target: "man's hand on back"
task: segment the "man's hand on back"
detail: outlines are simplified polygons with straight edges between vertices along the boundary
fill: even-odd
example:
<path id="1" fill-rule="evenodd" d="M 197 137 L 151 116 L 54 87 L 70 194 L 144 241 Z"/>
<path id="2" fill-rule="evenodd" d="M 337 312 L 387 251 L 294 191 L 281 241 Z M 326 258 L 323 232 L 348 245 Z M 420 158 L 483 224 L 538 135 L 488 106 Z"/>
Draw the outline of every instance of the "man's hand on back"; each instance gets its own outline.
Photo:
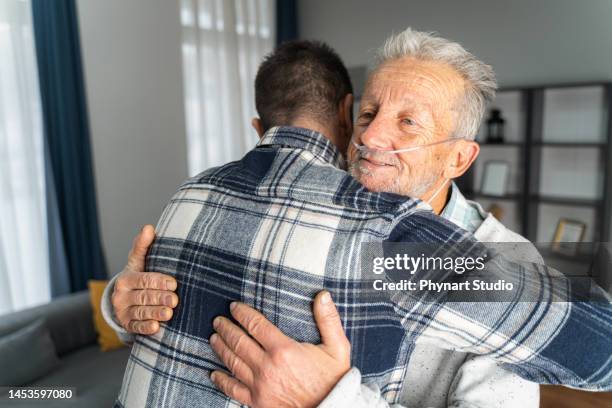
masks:
<path id="1" fill-rule="evenodd" d="M 211 346 L 235 377 L 220 371 L 214 371 L 212 378 L 216 385 L 227 395 L 245 404 L 257 407 L 308 407 L 318 405 L 350 368 L 350 344 L 345 334 L 336 308 L 328 292 L 321 292 L 315 297 L 313 310 L 315 320 L 320 332 L 322 343 L 318 345 L 298 342 L 285 335 L 259 312 L 242 303 L 233 302 L 231 314 L 243 328 L 220 316 L 213 322 L 216 332 L 211 338 Z M 155 237 L 154 228 L 147 224 L 135 238 L 125 267 L 116 280 L 112 298 L 113 309 L 118 321 L 128 332 L 149 335 L 156 333 L 159 329 L 159 322 L 169 320 L 179 300 L 175 292 L 177 285 L 174 277 L 154 272 L 144 272 L 146 254 Z"/>
<path id="2" fill-rule="evenodd" d="M 171 276 L 153 272 L 144 272 L 146 254 L 155 237 L 155 231 L 152 225 L 146 225 L 136 237 L 129 255 L 127 264 L 116 280 L 112 298 L 112 303 L 115 315 L 123 328 L 132 333 L 150 335 L 156 333 L 159 329 L 159 322 L 168 320 L 172 317 L 173 309 L 178 303 L 178 297 L 175 292 L 177 285 L 176 280 Z"/>
<path id="3" fill-rule="evenodd" d="M 211 347 L 232 373 L 233 377 L 221 371 L 214 371 L 211 376 L 214 383 L 228 396 L 244 404 L 255 407 L 315 407 L 321 402 L 350 368 L 350 344 L 345 334 L 336 308 L 328 292 L 321 292 L 315 297 L 313 309 L 315 320 L 320 332 L 322 343 L 318 345 L 298 342 L 285 335 L 259 312 L 243 303 L 233 302 L 231 308 L 231 315 L 245 330 L 223 317 L 218 317 L 212 322 L 216 332 L 210 339 Z"/>

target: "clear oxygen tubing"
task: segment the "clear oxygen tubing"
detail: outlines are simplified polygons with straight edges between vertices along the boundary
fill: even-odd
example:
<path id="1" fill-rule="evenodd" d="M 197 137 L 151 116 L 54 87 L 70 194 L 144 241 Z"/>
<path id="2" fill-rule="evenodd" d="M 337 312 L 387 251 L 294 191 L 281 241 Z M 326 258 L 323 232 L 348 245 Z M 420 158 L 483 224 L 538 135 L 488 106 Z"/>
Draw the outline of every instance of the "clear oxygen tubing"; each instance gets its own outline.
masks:
<path id="1" fill-rule="evenodd" d="M 354 146 L 360 153 L 387 154 L 393 154 L 416 151 L 425 148 L 441 144 L 456 141 L 461 139 L 459 138 L 449 138 L 441 141 L 431 143 L 423 145 L 415 146 L 407 148 L 394 150 L 386 150 L 372 149 L 367 147 L 363 145 L 359 145 L 353 140 L 351 141 Z M 427 204 L 431 205 L 432 201 L 436 198 L 446 185 L 449 180 L 445 178 L 442 184 L 440 185 L 429 199 L 425 201 Z"/>
<path id="2" fill-rule="evenodd" d="M 424 201 L 425 202 L 431 206 L 433 201 L 443 189 L 443 188 L 447 186 L 448 179 L 444 178 L 443 181 L 443 182 L 429 199 Z"/>
<path id="3" fill-rule="evenodd" d="M 399 153 L 416 151 L 425 148 L 445 143 L 452 142 L 462 139 L 458 138 L 449 138 L 441 141 L 431 143 L 423 145 L 415 146 L 407 148 L 394 150 L 382 150 L 370 148 L 366 147 L 367 146 L 357 144 L 354 140 L 351 141 L 354 146 L 358 151 L 362 152 L 369 152 L 377 154 L 383 153 L 384 154 L 394 154 Z"/>

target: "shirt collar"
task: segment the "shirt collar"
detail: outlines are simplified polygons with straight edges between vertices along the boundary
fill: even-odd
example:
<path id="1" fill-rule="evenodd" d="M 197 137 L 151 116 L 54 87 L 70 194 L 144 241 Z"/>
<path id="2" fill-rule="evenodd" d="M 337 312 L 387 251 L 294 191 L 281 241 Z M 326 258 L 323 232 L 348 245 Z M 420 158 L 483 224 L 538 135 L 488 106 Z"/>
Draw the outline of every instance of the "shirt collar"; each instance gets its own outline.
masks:
<path id="1" fill-rule="evenodd" d="M 256 147 L 273 146 L 279 146 L 297 148 L 307 150 L 323 161 L 339 168 L 345 169 L 346 166 L 344 158 L 335 145 L 321 133 L 309 129 L 296 127 L 284 126 L 277 126 L 269 129 L 259 141 Z"/>
<path id="2" fill-rule="evenodd" d="M 481 211 L 463 196 L 456 184 L 453 182 L 451 185 L 451 196 L 447 204 L 440 215 L 442 217 L 452 222 L 462 228 L 473 233 L 479 228 L 486 216 L 483 211 Z"/>

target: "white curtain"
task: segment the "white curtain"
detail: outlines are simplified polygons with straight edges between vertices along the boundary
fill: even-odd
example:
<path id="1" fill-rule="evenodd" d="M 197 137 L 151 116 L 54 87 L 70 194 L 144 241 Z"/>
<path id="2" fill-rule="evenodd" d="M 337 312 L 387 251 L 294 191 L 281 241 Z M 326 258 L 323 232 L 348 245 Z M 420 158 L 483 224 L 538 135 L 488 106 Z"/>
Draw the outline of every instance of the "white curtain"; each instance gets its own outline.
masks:
<path id="1" fill-rule="evenodd" d="M 50 282 L 48 262 L 47 229 L 44 172 L 44 153 L 41 105 L 36 64 L 30 0 L 0 0 L 0 314 L 50 301 Z"/>
<path id="2" fill-rule="evenodd" d="M 256 116 L 254 101 L 254 81 L 257 69 L 264 55 L 272 50 L 275 36 L 274 30 L 275 0 L 181 0 L 181 19 L 183 34 L 182 46 L 189 174 L 194 175 L 210 167 L 219 165 L 239 158 L 256 144 L 257 136 L 250 124 L 252 117 Z"/>

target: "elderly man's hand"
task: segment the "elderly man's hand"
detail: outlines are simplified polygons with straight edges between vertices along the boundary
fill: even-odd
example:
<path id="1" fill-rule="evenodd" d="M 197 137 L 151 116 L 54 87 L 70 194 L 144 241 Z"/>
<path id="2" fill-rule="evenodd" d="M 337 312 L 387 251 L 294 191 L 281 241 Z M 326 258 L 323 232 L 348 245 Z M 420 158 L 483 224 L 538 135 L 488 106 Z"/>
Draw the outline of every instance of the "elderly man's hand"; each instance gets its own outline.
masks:
<path id="1" fill-rule="evenodd" d="M 211 347 L 232 373 L 233 377 L 221 371 L 214 371 L 211 376 L 214 383 L 228 396 L 244 404 L 255 407 L 313 407 L 318 405 L 350 368 L 350 344 L 345 334 L 336 308 L 329 293 L 325 291 L 318 294 L 314 301 L 314 317 L 320 332 L 322 343 L 318 345 L 297 342 L 286 336 L 260 313 L 245 304 L 234 302 L 231 307 L 231 314 L 247 332 L 224 317 L 218 317 L 212 322 L 216 331 L 210 338 Z"/>
<path id="2" fill-rule="evenodd" d="M 148 335 L 156 333 L 159 329 L 159 322 L 168 320 L 172 317 L 173 309 L 178 303 L 178 296 L 174 292 L 177 287 L 176 280 L 171 276 L 153 272 L 144 272 L 146 254 L 155 237 L 154 226 L 146 225 L 133 241 L 133 246 L 128 256 L 127 264 L 115 282 L 115 286 L 112 296 L 112 303 L 115 315 L 121 326 L 129 332 Z"/>

